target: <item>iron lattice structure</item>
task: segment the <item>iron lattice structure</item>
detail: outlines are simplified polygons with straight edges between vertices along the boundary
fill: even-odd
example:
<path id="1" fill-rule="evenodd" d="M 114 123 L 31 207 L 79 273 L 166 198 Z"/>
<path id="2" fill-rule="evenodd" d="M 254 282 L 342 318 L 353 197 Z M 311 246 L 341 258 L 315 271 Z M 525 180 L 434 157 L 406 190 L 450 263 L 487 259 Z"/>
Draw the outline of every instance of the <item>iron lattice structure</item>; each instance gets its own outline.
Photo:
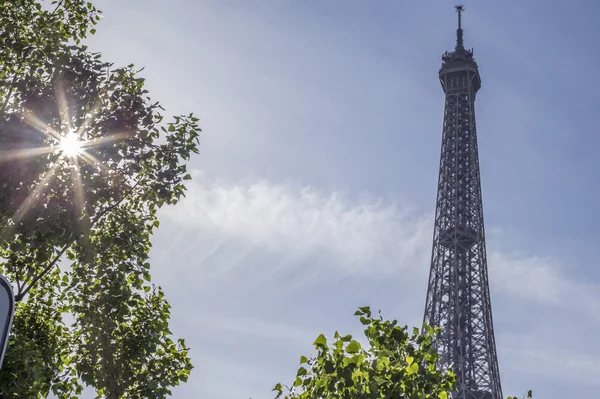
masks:
<path id="1" fill-rule="evenodd" d="M 462 6 L 457 6 L 458 16 L 457 40 L 455 50 L 444 54 L 439 76 L 445 95 L 445 107 L 432 256 L 424 319 L 425 324 L 442 329 L 437 346 L 440 367 L 451 367 L 457 377 L 457 391 L 452 393 L 452 399 L 501 399 L 502 395 L 494 336 L 487 269 L 483 214 L 474 104 L 481 82 L 478 67 L 473 57 L 473 51 L 464 48 L 461 21 Z"/>

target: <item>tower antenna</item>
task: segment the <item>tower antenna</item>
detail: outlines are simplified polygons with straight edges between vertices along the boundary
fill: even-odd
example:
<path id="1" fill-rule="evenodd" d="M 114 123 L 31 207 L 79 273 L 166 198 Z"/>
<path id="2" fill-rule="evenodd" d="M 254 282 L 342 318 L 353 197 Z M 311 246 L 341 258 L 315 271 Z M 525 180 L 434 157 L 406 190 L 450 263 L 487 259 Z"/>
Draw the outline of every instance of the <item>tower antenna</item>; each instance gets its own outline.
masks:
<path id="1" fill-rule="evenodd" d="M 456 5 L 455 8 L 458 14 L 458 29 L 461 29 L 461 15 L 464 10 L 465 12 L 465 9 L 463 5 Z"/>
<path id="2" fill-rule="evenodd" d="M 457 39 L 455 51 L 460 51 L 464 50 L 463 37 L 463 32 L 461 24 L 461 20 L 462 12 L 466 10 L 465 9 L 463 5 L 456 5 L 455 8 L 458 14 L 458 20 Z"/>

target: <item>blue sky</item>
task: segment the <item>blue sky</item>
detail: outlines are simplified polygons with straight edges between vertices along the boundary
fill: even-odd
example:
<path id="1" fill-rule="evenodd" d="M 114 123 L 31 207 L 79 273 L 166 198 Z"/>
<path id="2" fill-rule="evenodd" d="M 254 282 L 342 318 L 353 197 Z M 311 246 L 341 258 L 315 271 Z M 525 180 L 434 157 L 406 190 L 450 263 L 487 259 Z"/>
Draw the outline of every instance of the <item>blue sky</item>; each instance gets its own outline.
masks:
<path id="1" fill-rule="evenodd" d="M 164 287 L 172 304 L 173 333 L 188 339 L 195 366 L 189 383 L 174 390 L 174 398 L 268 398 L 275 382 L 292 380 L 300 355 L 312 354 L 311 343 L 319 333 L 360 332 L 360 324 L 351 316 L 357 306 L 370 305 L 406 325 L 421 324 L 429 262 L 444 98 L 437 77 L 442 52 L 453 48 L 456 19 L 452 2 L 358 1 L 101 1 L 96 2 L 105 14 L 89 46 L 120 66 L 133 62 L 143 67 L 150 94 L 173 114 L 195 112 L 202 120 L 201 155 L 192 160 L 194 180 L 186 201 L 164 212 L 152 254 L 154 281 Z M 521 394 L 532 388 L 537 398 L 594 397 L 600 386 L 600 345 L 595 337 L 600 326 L 599 211 L 597 204 L 600 176 L 597 155 L 600 144 L 600 87 L 597 80 L 600 51 L 597 1 L 536 1 L 520 2 L 465 2 L 465 45 L 474 48 L 483 81 L 476 105 L 493 311 L 504 395 Z"/>

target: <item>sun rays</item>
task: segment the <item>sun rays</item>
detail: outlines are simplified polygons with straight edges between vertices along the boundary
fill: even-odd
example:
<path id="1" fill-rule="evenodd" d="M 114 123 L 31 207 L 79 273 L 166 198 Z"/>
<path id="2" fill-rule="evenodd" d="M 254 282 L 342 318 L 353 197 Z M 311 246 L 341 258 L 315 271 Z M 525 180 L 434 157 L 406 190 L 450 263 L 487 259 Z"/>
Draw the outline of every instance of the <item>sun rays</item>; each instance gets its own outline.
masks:
<path id="1" fill-rule="evenodd" d="M 64 193 L 71 197 L 75 206 L 75 210 L 78 214 L 76 218 L 81 221 L 81 217 L 84 212 L 86 201 L 81 170 L 81 162 L 92 165 L 102 174 L 108 173 L 107 168 L 91 154 L 88 150 L 117 142 L 127 138 L 129 134 L 124 132 L 115 133 L 101 138 L 90 138 L 89 130 L 100 109 L 100 102 L 96 103 L 79 126 L 74 126 L 65 90 L 59 83 L 55 91 L 55 99 L 58 107 L 60 129 L 53 128 L 31 112 L 25 111 L 20 114 L 23 121 L 29 126 L 47 138 L 47 145 L 40 147 L 0 151 L 0 163 L 36 157 L 40 157 L 48 161 L 48 168 L 41 176 L 36 186 L 32 189 L 27 197 L 19 206 L 12 218 L 12 227 L 24 219 L 32 208 L 40 205 L 45 193 L 57 175 L 69 169 L 71 184 L 70 193 Z"/>

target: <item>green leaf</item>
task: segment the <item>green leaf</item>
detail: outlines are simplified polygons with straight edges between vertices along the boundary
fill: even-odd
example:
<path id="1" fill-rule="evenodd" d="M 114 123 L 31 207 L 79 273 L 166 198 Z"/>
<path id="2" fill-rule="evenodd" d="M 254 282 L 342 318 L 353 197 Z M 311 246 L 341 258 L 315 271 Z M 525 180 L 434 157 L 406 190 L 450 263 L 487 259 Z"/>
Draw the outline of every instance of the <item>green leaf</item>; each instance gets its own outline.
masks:
<path id="1" fill-rule="evenodd" d="M 353 340 L 347 345 L 346 349 L 346 352 L 352 354 L 354 354 L 358 352 L 361 348 L 361 346 L 359 342 L 355 340 Z"/>
<path id="2" fill-rule="evenodd" d="M 417 363 L 411 363 L 406 369 L 408 374 L 410 375 L 414 374 L 418 372 L 419 366 Z"/>
<path id="3" fill-rule="evenodd" d="M 315 340 L 313 345 L 314 345 L 317 347 L 326 347 L 326 343 L 327 341 L 324 335 L 325 334 L 320 334 Z"/>
<path id="4" fill-rule="evenodd" d="M 281 383 L 277 383 L 272 390 L 272 391 L 276 391 L 280 392 L 284 389 L 283 388 Z"/>
<path id="5" fill-rule="evenodd" d="M 301 356 L 300 359 L 300 364 L 304 364 L 308 362 L 308 361 L 307 357 L 303 356 Z"/>
<path id="6" fill-rule="evenodd" d="M 448 393 L 444 391 L 443 391 L 439 393 L 438 396 L 439 399 L 448 399 Z"/>

